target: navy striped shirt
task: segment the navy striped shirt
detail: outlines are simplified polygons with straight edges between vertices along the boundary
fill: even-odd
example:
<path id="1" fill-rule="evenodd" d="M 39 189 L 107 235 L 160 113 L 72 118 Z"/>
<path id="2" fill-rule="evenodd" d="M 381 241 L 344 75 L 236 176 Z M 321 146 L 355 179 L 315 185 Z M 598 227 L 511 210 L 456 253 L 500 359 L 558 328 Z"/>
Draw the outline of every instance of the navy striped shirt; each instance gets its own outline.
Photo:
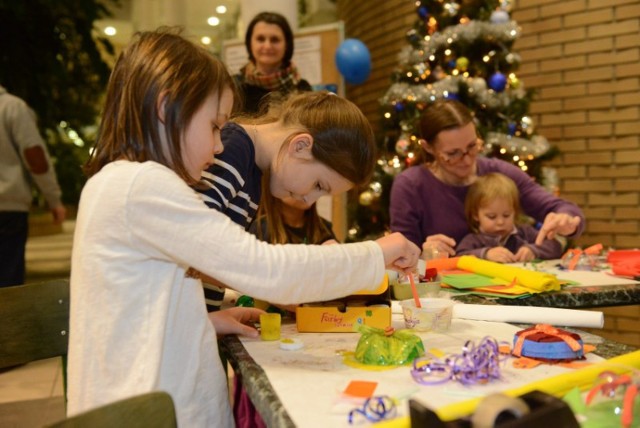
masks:
<path id="1" fill-rule="evenodd" d="M 221 129 L 221 137 L 224 148 L 223 152 L 216 156 L 213 165 L 203 172 L 201 183 L 196 190 L 201 193 L 202 198 L 208 207 L 219 211 L 226 215 L 234 222 L 248 230 L 256 215 L 261 195 L 261 181 L 262 173 L 255 161 L 255 148 L 251 139 L 244 129 L 240 125 L 230 122 Z M 205 282 L 203 284 L 206 304 L 209 312 L 219 310 L 225 294 L 225 289 Z"/>
<path id="2" fill-rule="evenodd" d="M 203 172 L 201 183 L 203 188 L 197 189 L 202 195 L 204 201 L 208 206 L 225 214 L 233 221 L 248 230 L 256 215 L 257 210 L 261 195 L 261 181 L 262 173 L 255 161 L 255 148 L 249 136 L 241 126 L 230 122 L 225 125 L 221 131 L 221 136 L 224 147 L 224 151 L 216 156 L 213 165 Z"/>

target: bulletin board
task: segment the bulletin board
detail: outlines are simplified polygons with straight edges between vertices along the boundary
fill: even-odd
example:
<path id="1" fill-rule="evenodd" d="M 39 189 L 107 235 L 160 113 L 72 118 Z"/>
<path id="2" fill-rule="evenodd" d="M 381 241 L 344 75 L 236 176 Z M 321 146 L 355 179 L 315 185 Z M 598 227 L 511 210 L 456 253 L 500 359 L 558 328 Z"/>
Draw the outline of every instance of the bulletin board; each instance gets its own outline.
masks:
<path id="1" fill-rule="evenodd" d="M 316 90 L 334 87 L 338 94 L 344 95 L 344 82 L 335 63 L 335 53 L 339 45 L 344 40 L 344 30 L 342 21 L 325 25 L 303 28 L 296 32 L 294 36 L 295 46 L 293 60 L 297 67 L 301 77 L 308 81 Z M 345 241 L 347 230 L 347 193 L 331 197 L 322 197 L 317 204 L 319 214 L 333 223 L 333 229 L 339 241 Z M 237 74 L 242 66 L 247 63 L 248 57 L 244 41 L 236 39 L 224 42 L 223 47 L 222 58 L 231 74 Z"/>

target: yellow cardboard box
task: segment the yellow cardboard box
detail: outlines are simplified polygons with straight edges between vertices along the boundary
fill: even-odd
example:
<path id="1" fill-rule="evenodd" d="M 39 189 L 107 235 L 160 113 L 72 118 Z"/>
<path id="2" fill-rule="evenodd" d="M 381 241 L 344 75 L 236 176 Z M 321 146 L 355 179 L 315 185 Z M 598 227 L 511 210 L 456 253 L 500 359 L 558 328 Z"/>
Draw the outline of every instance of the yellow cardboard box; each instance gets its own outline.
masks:
<path id="1" fill-rule="evenodd" d="M 391 325 L 391 302 L 388 277 L 385 273 L 383 280 L 377 289 L 373 291 L 363 291 L 339 300 L 306 304 L 298 307 L 296 311 L 296 324 L 299 332 L 355 332 L 356 324 L 362 324 L 383 329 Z"/>

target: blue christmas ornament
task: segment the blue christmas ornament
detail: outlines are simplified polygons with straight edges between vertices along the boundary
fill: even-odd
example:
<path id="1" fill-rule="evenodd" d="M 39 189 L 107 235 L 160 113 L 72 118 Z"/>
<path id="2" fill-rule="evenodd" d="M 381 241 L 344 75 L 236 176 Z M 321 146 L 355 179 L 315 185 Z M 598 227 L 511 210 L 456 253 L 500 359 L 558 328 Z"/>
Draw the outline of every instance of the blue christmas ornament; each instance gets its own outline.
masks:
<path id="1" fill-rule="evenodd" d="M 428 18 L 429 14 L 428 8 L 424 6 L 420 6 L 417 10 L 418 15 L 421 19 L 425 20 Z"/>
<path id="2" fill-rule="evenodd" d="M 370 74 L 371 70 L 371 59 L 369 51 L 364 43 L 357 39 L 345 39 L 338 47 L 335 54 L 335 59 L 337 67 L 340 72 L 345 79 L 347 83 L 354 84 L 360 84 L 366 81 Z"/>
<path id="3" fill-rule="evenodd" d="M 404 104 L 401 102 L 397 102 L 394 106 L 395 111 L 398 112 L 402 112 L 404 109 Z"/>
<path id="4" fill-rule="evenodd" d="M 457 93 L 447 92 L 446 96 L 445 97 L 446 99 L 455 100 L 459 100 L 459 95 Z"/>
<path id="5" fill-rule="evenodd" d="M 406 37 L 408 41 L 412 44 L 419 42 L 421 37 L 415 29 L 411 29 L 406 33 Z"/>
<path id="6" fill-rule="evenodd" d="M 505 89 L 507 82 L 507 78 L 503 73 L 497 72 L 490 76 L 488 83 L 490 88 L 497 92 L 501 92 Z"/>
<path id="7" fill-rule="evenodd" d="M 508 124 L 508 133 L 511 137 L 512 136 L 515 134 L 517 127 L 516 123 L 512 122 L 511 122 L 509 123 Z"/>

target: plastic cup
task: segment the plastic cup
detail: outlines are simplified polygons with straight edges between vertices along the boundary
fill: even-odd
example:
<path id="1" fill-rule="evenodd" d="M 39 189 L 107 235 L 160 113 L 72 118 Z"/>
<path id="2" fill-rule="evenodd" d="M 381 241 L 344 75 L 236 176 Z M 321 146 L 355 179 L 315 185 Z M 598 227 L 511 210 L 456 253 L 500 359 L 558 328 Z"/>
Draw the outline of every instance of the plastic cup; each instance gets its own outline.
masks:
<path id="1" fill-rule="evenodd" d="M 419 297 L 437 298 L 440 294 L 441 288 L 441 281 L 434 281 L 432 282 L 416 282 L 416 286 Z M 412 298 L 412 292 L 410 282 L 401 282 L 393 285 L 392 288 L 394 298 L 401 301 Z"/>
<path id="2" fill-rule="evenodd" d="M 413 299 L 404 300 L 400 302 L 403 312 L 406 327 L 417 331 L 430 332 L 428 331 L 441 332 L 447 331 L 450 327 L 453 309 L 454 301 L 448 299 L 432 298 L 420 298 L 421 308 L 417 308 Z"/>
<path id="3" fill-rule="evenodd" d="M 263 314 L 260 314 L 261 336 L 261 339 L 267 341 L 272 341 L 279 340 L 281 335 L 281 315 L 278 313 L 267 313 Z"/>

